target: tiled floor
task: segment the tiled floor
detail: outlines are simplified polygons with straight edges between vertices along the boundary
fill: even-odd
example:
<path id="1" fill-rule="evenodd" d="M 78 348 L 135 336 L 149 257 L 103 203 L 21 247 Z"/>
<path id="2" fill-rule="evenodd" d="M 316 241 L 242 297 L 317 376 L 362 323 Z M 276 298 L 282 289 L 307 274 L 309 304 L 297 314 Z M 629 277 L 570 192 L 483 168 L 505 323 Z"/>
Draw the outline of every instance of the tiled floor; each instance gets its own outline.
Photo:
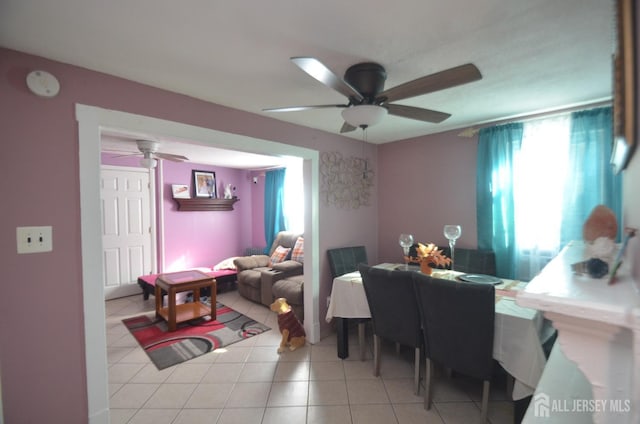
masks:
<path id="1" fill-rule="evenodd" d="M 231 424 L 308 423 L 344 424 L 474 423 L 479 421 L 480 409 L 481 383 L 459 377 L 440 376 L 434 385 L 434 406 L 428 411 L 423 409 L 422 396 L 414 396 L 412 388 L 412 351 L 407 349 L 396 355 L 394 345 L 385 345 L 380 378 L 372 375 L 371 348 L 365 361 L 358 360 L 357 336 L 349 338 L 356 343 L 350 346 L 351 358 L 341 361 L 336 355 L 336 334 L 294 352 L 275 353 L 280 339 L 275 314 L 264 307 L 241 298 L 236 291 L 219 294 L 219 301 L 271 327 L 270 331 L 159 372 L 121 322 L 123 318 L 154 310 L 154 298 L 144 302 L 141 295 L 106 302 L 106 318 L 109 368 L 110 412 L 112 423 L 196 424 L 203 423 Z M 513 419 L 513 404 L 507 400 L 501 375 L 492 385 L 489 417 L 492 424 L 511 424 Z"/>

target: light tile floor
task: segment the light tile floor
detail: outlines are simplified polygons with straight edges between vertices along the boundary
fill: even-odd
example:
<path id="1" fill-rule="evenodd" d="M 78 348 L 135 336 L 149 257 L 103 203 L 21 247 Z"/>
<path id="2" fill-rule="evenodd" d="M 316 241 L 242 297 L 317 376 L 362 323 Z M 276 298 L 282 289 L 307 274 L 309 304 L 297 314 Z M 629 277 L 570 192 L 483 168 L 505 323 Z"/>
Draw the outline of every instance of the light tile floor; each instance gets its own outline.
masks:
<path id="1" fill-rule="evenodd" d="M 408 424 L 412 423 L 465 424 L 478 422 L 480 414 L 481 383 L 458 376 L 451 378 L 440 375 L 434 385 L 434 406 L 428 411 L 424 410 L 422 396 L 414 396 L 412 388 L 412 349 L 405 349 L 396 355 L 395 345 L 389 344 L 383 347 L 381 377 L 373 377 L 370 328 L 367 335 L 369 346 L 365 362 L 358 359 L 357 336 L 351 337 L 350 358 L 341 361 L 337 356 L 335 333 L 317 343 L 292 352 L 286 351 L 279 356 L 276 351 L 280 337 L 275 314 L 267 308 L 244 299 L 234 290 L 219 295 L 217 300 L 269 326 L 273 330 L 159 372 L 122 323 L 121 319 L 154 310 L 154 298 L 144 302 L 141 295 L 106 301 L 106 319 L 109 369 L 110 413 L 112 423 L 197 424 L 201 423 L 238 424 L 304 423 L 313 424 Z M 492 424 L 512 424 L 514 407 L 505 394 L 504 376 L 499 376 L 492 384 L 488 417 Z"/>

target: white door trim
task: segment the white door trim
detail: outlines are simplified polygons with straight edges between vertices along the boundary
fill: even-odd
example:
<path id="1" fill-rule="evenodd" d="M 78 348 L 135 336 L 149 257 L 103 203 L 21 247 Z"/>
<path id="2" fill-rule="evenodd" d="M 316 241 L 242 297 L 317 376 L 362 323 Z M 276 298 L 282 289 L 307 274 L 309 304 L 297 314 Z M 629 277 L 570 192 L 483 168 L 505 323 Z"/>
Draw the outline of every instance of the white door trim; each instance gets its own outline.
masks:
<path id="1" fill-rule="evenodd" d="M 305 319 L 304 325 L 308 340 L 312 343 L 318 342 L 320 334 L 319 297 L 319 167 L 319 152 L 311 149 L 243 136 L 175 122 L 80 104 L 76 104 L 76 118 L 78 125 L 81 226 L 82 272 L 86 374 L 87 378 L 88 420 L 90 424 L 109 424 L 109 408 L 105 318 L 105 306 L 103 290 L 95 290 L 95 270 L 103 267 L 101 249 L 101 228 L 95 225 L 95 219 L 100 216 L 100 145 L 101 131 L 108 128 L 140 134 L 144 139 L 144 134 L 171 136 L 185 140 L 191 140 L 213 146 L 257 153 L 296 156 L 304 159 L 305 175 L 305 205 L 310 205 L 305 214 L 305 289 L 304 293 Z"/>

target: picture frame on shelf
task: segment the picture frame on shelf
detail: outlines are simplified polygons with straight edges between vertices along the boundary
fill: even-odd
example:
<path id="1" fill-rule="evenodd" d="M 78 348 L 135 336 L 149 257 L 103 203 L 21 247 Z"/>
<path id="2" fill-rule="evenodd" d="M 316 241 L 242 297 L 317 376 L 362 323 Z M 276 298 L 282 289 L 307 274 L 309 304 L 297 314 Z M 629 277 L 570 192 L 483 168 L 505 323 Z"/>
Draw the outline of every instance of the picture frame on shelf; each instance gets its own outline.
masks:
<path id="1" fill-rule="evenodd" d="M 194 197 L 200 197 L 217 198 L 216 187 L 216 181 L 215 172 L 207 171 L 193 170 L 193 177 Z"/>
<path id="2" fill-rule="evenodd" d="M 634 0 L 617 0 L 617 14 L 616 25 L 617 37 L 616 50 L 614 55 L 613 76 L 613 128 L 612 153 L 610 161 L 615 173 L 619 173 L 625 169 L 636 147 L 637 141 L 636 127 L 637 89 L 636 67 L 637 45 L 635 38 L 636 31 L 635 24 L 636 5 Z"/>
<path id="3" fill-rule="evenodd" d="M 172 184 L 172 194 L 173 198 L 190 198 L 189 188 L 188 185 L 174 184 Z"/>

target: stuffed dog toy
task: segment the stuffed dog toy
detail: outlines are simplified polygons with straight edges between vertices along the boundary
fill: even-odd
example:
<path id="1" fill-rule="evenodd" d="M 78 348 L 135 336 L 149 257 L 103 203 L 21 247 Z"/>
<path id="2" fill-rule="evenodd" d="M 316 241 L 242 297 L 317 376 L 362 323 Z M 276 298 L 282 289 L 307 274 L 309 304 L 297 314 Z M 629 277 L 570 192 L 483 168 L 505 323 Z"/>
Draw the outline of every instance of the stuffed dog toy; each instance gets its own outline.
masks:
<path id="1" fill-rule="evenodd" d="M 296 349 L 305 345 L 306 337 L 305 330 L 285 298 L 278 298 L 270 305 L 270 309 L 278 314 L 278 324 L 282 337 L 280 345 L 277 351 L 278 353 L 282 353 L 287 345 L 292 352 Z"/>

